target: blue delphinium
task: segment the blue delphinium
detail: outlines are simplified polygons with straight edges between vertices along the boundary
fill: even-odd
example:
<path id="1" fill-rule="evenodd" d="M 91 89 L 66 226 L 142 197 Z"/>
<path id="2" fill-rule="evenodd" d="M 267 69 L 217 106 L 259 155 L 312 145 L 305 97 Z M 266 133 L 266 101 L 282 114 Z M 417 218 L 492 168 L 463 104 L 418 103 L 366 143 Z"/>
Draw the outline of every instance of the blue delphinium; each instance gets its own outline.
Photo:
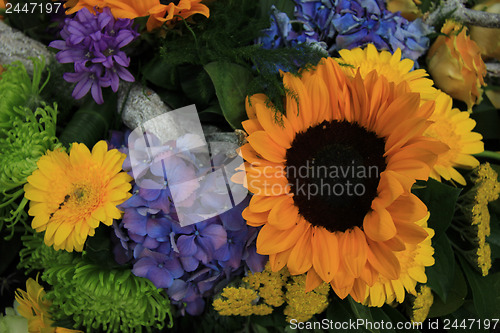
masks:
<path id="1" fill-rule="evenodd" d="M 271 18 L 271 27 L 263 32 L 264 37 L 257 41 L 267 48 L 274 48 L 305 43 L 319 42 L 326 48 L 330 55 L 342 49 L 351 49 L 364 46 L 370 43 L 374 44 L 378 50 L 387 50 L 394 52 L 397 48 L 401 49 L 403 57 L 411 59 L 415 61 L 426 52 L 429 46 L 429 40 L 426 36 L 434 30 L 419 19 L 410 22 L 397 13 L 393 13 L 387 10 L 382 0 L 294 0 L 296 4 L 295 11 L 295 21 L 290 21 L 284 12 L 277 15 L 274 9 Z M 299 23 L 297 31 L 293 31 L 291 22 Z"/>
<path id="2" fill-rule="evenodd" d="M 111 87 L 115 93 L 118 89 L 120 80 L 133 82 L 135 77 L 126 69 L 130 63 L 130 59 L 122 49 L 140 35 L 132 27 L 133 21 L 129 19 L 114 19 L 109 8 L 104 8 L 102 13 L 92 14 L 84 7 L 73 17 L 66 18 L 61 34 L 62 39 L 51 42 L 49 46 L 59 50 L 55 58 L 61 63 L 73 63 L 75 73 L 64 73 L 64 79 L 69 82 L 77 83 L 72 95 L 76 100 L 82 98 L 90 91 L 93 98 L 99 104 L 103 104 L 102 87 Z"/>
<path id="3" fill-rule="evenodd" d="M 177 305 L 182 313 L 186 312 L 192 315 L 199 315 L 204 311 L 206 297 L 214 296 L 217 288 L 226 284 L 249 269 L 254 272 L 262 270 L 267 258 L 256 253 L 255 242 L 258 229 L 247 225 L 242 216 L 243 209 L 248 205 L 249 197 L 235 207 L 221 214 L 187 226 L 181 226 L 176 211 L 168 185 L 162 188 L 148 189 L 135 185 L 132 197 L 121 205 L 124 215 L 121 223 L 114 225 L 115 233 L 119 240 L 115 253 L 118 262 L 123 263 L 130 259 L 133 263 L 132 271 L 135 275 L 148 278 L 159 288 L 165 288 L 171 299 L 173 304 Z M 148 176 L 154 176 L 160 173 L 160 160 L 162 167 L 170 170 L 166 184 L 198 178 L 212 169 L 198 168 L 196 157 L 188 152 L 178 154 L 187 138 L 183 137 L 173 142 L 163 145 L 153 135 L 146 135 L 150 147 L 142 147 L 140 140 L 132 141 L 130 148 L 139 157 L 132 161 L 130 152 L 124 164 L 124 170 L 131 170 L 131 166 L 138 167 L 139 172 L 134 175 L 141 178 L 143 183 Z M 192 197 L 201 198 L 207 189 L 203 186 L 193 187 L 188 183 L 186 197 L 180 204 L 189 205 Z M 209 207 L 217 204 L 218 196 L 211 196 L 211 200 L 200 200 Z M 165 154 L 170 154 L 168 158 L 164 158 Z"/>

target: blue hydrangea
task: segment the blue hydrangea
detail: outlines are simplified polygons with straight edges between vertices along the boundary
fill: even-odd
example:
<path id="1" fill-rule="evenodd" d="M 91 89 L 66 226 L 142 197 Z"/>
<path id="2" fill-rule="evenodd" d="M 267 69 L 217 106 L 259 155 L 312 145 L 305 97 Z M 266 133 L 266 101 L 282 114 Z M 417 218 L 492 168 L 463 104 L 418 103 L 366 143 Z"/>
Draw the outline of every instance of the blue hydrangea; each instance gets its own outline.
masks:
<path id="1" fill-rule="evenodd" d="M 120 206 L 124 212 L 122 223 L 114 225 L 117 238 L 115 256 L 119 263 L 125 263 L 131 260 L 133 264 L 132 272 L 136 275 L 150 279 L 157 287 L 166 289 L 173 303 L 177 305 L 182 313 L 186 312 L 191 315 L 198 315 L 203 312 L 206 298 L 214 295 L 220 287 L 231 281 L 234 277 L 242 275 L 249 269 L 254 272 L 262 270 L 268 257 L 257 254 L 255 244 L 258 229 L 247 225 L 242 216 L 243 209 L 248 206 L 249 201 L 248 197 L 234 208 L 220 215 L 206 219 L 201 222 L 185 226 L 180 225 L 168 185 L 157 189 L 149 189 L 135 185 L 132 197 Z M 194 179 L 211 170 L 196 168 L 196 156 L 187 153 L 180 156 L 174 154 L 186 138 L 181 138 L 167 145 L 160 146 L 154 136 L 147 134 L 148 142 L 157 148 L 151 156 L 151 149 L 142 146 L 141 142 L 132 142 L 129 149 L 139 156 L 133 163 L 130 159 L 130 152 L 124 163 L 124 169 L 129 171 L 134 164 L 135 176 L 163 174 L 164 168 L 172 168 L 175 172 L 166 173 L 172 177 L 183 180 Z M 189 205 L 194 197 L 201 198 L 206 191 L 202 186 L 188 186 L 183 204 Z M 201 200 L 208 206 L 217 204 L 218 196 L 211 196 L 210 200 Z M 122 145 L 120 136 L 115 134 L 111 139 L 117 147 Z M 167 153 L 172 155 L 166 160 L 160 157 Z M 176 180 L 167 179 L 167 184 Z"/>
<path id="2" fill-rule="evenodd" d="M 433 32 L 432 28 L 425 24 L 420 19 L 410 22 L 397 13 L 393 13 L 387 10 L 382 0 L 294 0 L 296 4 L 295 11 L 295 22 L 300 24 L 293 30 L 294 26 L 286 14 L 273 9 L 271 16 L 271 27 L 263 32 L 263 37 L 256 41 L 266 48 L 290 47 L 302 43 L 315 44 L 326 49 L 330 55 L 335 55 L 336 51 L 343 49 L 351 49 L 372 43 L 380 50 L 387 50 L 394 52 L 397 48 L 401 49 L 403 57 L 411 59 L 415 61 L 425 53 L 429 46 L 429 38 L 425 36 Z"/>

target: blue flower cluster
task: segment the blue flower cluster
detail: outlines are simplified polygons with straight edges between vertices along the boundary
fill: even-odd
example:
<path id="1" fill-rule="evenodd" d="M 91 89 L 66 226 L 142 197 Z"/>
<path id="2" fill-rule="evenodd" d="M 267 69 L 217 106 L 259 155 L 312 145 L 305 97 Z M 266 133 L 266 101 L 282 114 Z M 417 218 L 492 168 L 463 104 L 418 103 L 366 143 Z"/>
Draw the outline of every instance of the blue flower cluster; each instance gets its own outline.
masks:
<path id="1" fill-rule="evenodd" d="M 137 276 L 148 278 L 159 288 L 165 288 L 174 305 L 191 315 L 198 315 L 203 312 L 205 305 L 204 297 L 212 296 L 233 278 L 244 273 L 248 269 L 254 272 L 262 271 L 267 258 L 256 253 L 255 241 L 259 229 L 248 226 L 242 216 L 243 209 L 248 206 L 249 198 L 222 214 L 191 225 L 181 226 L 176 211 L 168 184 L 183 181 L 185 191 L 181 201 L 175 201 L 177 205 L 190 206 L 206 192 L 196 179 L 208 170 L 198 168 L 197 155 L 184 152 L 179 154 L 181 144 L 185 144 L 186 138 L 182 137 L 166 145 L 159 145 L 155 137 L 149 134 L 146 141 L 159 149 L 149 149 L 140 142 L 135 143 L 131 142 L 129 148 L 133 145 L 134 153 L 140 157 L 132 160 L 130 152 L 124 163 L 124 169 L 129 170 L 134 166 L 133 176 L 153 179 L 155 175 L 164 175 L 164 170 L 168 168 L 170 178 L 166 179 L 165 186 L 161 188 L 134 185 L 134 195 L 120 207 L 125 211 L 120 225 L 115 224 L 115 232 L 121 242 L 120 246 L 115 248 L 115 255 L 118 262 L 123 263 L 133 259 L 133 273 Z M 201 201 L 207 206 L 216 205 L 218 200 L 215 195 Z M 115 134 L 112 140 L 114 146 L 118 147 L 122 146 Z M 140 156 L 141 151 L 145 156 Z"/>
<path id="2" fill-rule="evenodd" d="M 394 52 L 397 48 L 401 49 L 403 57 L 411 59 L 415 61 L 426 52 L 429 46 L 429 38 L 426 36 L 434 30 L 419 19 L 410 22 L 398 13 L 392 13 L 386 9 L 383 0 L 294 0 L 296 4 L 295 11 L 295 22 L 299 24 L 295 31 L 291 21 L 285 13 L 272 9 L 271 14 L 271 27 L 263 32 L 264 37 L 258 40 L 265 48 L 289 47 L 301 43 L 315 43 L 324 48 L 331 54 L 342 49 L 351 49 L 373 43 L 378 50 L 387 50 Z"/>

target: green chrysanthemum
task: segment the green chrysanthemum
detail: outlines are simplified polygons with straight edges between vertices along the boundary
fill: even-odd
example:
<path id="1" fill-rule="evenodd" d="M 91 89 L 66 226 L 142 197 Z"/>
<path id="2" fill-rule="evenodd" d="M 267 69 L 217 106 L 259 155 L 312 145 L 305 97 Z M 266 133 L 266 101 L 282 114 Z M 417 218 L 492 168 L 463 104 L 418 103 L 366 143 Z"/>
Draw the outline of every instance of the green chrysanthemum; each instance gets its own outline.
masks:
<path id="1" fill-rule="evenodd" d="M 9 128 L 0 128 L 0 152 L 0 206 L 0 230 L 3 223 L 7 221 L 7 226 L 13 230 L 13 226 L 20 220 L 24 221 L 27 217 L 24 208 L 28 200 L 24 199 L 19 203 L 17 199 L 25 193 L 22 187 L 26 182 L 26 178 L 37 168 L 36 162 L 47 150 L 51 150 L 60 146 L 56 137 L 56 125 L 57 105 L 49 106 L 42 103 L 42 106 L 33 111 L 26 107 L 14 107 L 13 109 L 16 114 L 24 116 L 13 117 Z"/>
<path id="2" fill-rule="evenodd" d="M 70 317 L 75 323 L 75 327 L 85 328 L 88 333 L 94 330 L 119 333 L 150 331 L 155 328 L 162 329 L 165 325 L 167 314 L 171 326 L 172 322 L 169 299 L 147 279 L 134 276 L 129 268 L 117 269 L 106 269 L 100 266 L 89 263 L 83 259 L 76 259 L 74 263 L 63 265 L 55 265 L 45 270 L 42 279 L 51 284 L 53 289 L 47 292 L 47 296 L 52 302 L 52 312 L 55 320 L 64 320 Z"/>
<path id="3" fill-rule="evenodd" d="M 28 274 L 33 271 L 42 271 L 54 266 L 71 264 L 75 258 L 74 254 L 66 251 L 56 251 L 53 247 L 44 245 L 44 236 L 40 233 L 35 233 L 22 236 L 21 239 L 23 243 L 23 247 L 19 253 L 20 261 L 18 268 L 23 269 L 27 275 Z"/>
<path id="4" fill-rule="evenodd" d="M 43 60 L 33 59 L 34 67 L 33 79 L 30 78 L 24 66 L 20 63 L 7 66 L 7 70 L 1 74 L 0 81 L 0 152 L 0 212 L 0 230 L 5 222 L 13 234 L 15 224 L 20 220 L 24 223 L 27 217 L 24 210 L 27 200 L 18 200 L 24 193 L 22 186 L 26 183 L 26 179 L 36 168 L 36 162 L 47 150 L 51 150 L 60 146 L 56 137 L 56 127 L 57 105 L 50 106 L 41 101 L 40 92 L 47 81 L 40 86 L 44 65 Z"/>
<path id="5" fill-rule="evenodd" d="M 0 132 L 10 127 L 10 123 L 13 116 L 18 118 L 19 114 L 14 111 L 14 107 L 24 106 L 31 110 L 39 106 L 42 101 L 40 93 L 48 82 L 49 77 L 41 84 L 45 63 L 44 59 L 31 58 L 34 66 L 33 78 L 30 77 L 22 63 L 18 61 L 4 67 L 5 71 L 0 74 Z M 0 137 L 3 135 L 0 133 Z"/>

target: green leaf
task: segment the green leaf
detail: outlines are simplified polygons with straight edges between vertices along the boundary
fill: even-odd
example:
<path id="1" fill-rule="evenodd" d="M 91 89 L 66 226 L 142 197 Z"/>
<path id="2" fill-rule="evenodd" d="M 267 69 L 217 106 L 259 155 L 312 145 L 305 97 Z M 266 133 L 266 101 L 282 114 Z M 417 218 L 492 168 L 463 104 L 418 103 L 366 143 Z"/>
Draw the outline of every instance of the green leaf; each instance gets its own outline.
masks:
<path id="1" fill-rule="evenodd" d="M 433 304 L 430 309 L 428 316 L 429 318 L 440 317 L 451 313 L 455 311 L 461 307 L 464 303 L 467 292 L 467 285 L 464 277 L 459 265 L 455 265 L 455 270 L 454 275 L 448 296 L 446 302 L 443 302 L 439 297 L 435 297 Z"/>
<path id="2" fill-rule="evenodd" d="M 490 245 L 491 251 L 491 255 L 492 261 L 497 258 L 500 258 L 500 200 L 493 201 L 489 204 L 490 218 L 490 229 L 491 231 L 490 236 L 487 237 L 486 240 Z"/>
<path id="3" fill-rule="evenodd" d="M 473 298 L 474 306 L 480 318 L 487 319 L 498 318 L 498 309 L 500 309 L 500 273 L 490 274 L 484 277 L 474 270 L 471 267 L 467 260 L 460 255 L 459 258 L 463 271 L 471 289 Z"/>
<path id="4" fill-rule="evenodd" d="M 426 205 L 430 213 L 430 217 L 428 221 L 428 226 L 436 231 L 434 237 L 438 237 L 446 231 L 452 220 L 454 214 L 456 201 L 462 189 L 460 189 L 444 184 L 433 179 L 429 179 L 426 184 L 427 184 L 426 188 L 414 189 L 413 193 L 419 197 Z"/>
<path id="5" fill-rule="evenodd" d="M 355 301 L 349 296 L 350 297 L 348 297 L 351 308 L 356 318 L 359 319 L 365 320 L 365 321 L 373 323 L 374 321 L 370 308 L 359 303 Z M 372 327 L 368 327 L 366 328 L 369 332 L 376 333 L 380 332 L 380 330 Z"/>
<path id="6" fill-rule="evenodd" d="M 94 236 L 87 239 L 83 256 L 86 259 L 91 263 L 107 268 L 121 267 L 114 261 L 113 246 L 111 242 L 110 232 L 114 232 L 112 227 L 101 226 L 97 228 Z"/>
<path id="7" fill-rule="evenodd" d="M 18 233 L 17 236 L 7 240 L 3 238 L 7 236 L 7 230 L 0 233 L 0 253 L 2 253 L 2 258 L 0 261 L 0 276 L 7 276 L 12 272 L 7 271 L 6 273 L 5 271 L 14 260 L 18 259 L 19 253 L 23 245 L 20 239 Z"/>
<path id="8" fill-rule="evenodd" d="M 260 1 L 261 13 L 262 17 L 266 17 L 266 16 L 270 17 L 270 9 L 273 4 L 279 11 L 284 12 L 285 12 L 291 20 L 294 16 L 294 11 L 295 5 L 293 1 L 291 0 L 262 0 Z"/>
<path id="9" fill-rule="evenodd" d="M 204 110 L 200 112 L 199 113 L 200 120 L 203 122 L 215 122 L 220 121 L 224 122 L 224 116 L 219 104 L 217 104 L 211 106 Z"/>
<path id="10" fill-rule="evenodd" d="M 354 314 L 347 300 L 330 302 L 326 312 L 326 317 L 329 321 L 329 326 L 328 331 L 338 333 L 336 332 L 354 333 L 363 332 L 369 332 L 363 327 L 352 327 L 346 326 L 346 329 L 337 329 L 334 327 L 340 327 L 341 323 L 346 323 L 355 322 L 357 318 Z"/>
<path id="11" fill-rule="evenodd" d="M 434 255 L 435 263 L 433 266 L 426 268 L 426 273 L 428 280 L 427 285 L 440 297 L 443 302 L 447 302 L 447 298 L 455 276 L 449 272 L 454 272 L 455 266 L 455 262 L 454 253 L 449 240 L 447 236 L 444 234 L 440 236 L 432 238 L 432 245 L 434 249 Z"/>
<path id="12" fill-rule="evenodd" d="M 371 308 L 370 310 L 373 318 L 374 322 L 379 323 L 385 323 L 392 322 L 391 318 L 386 314 L 382 308 Z M 393 322 L 392 328 L 388 328 L 386 325 L 381 331 L 385 333 L 392 333 L 390 332 L 396 333 L 395 326 L 396 328 L 396 322 Z"/>
<path id="13" fill-rule="evenodd" d="M 108 132 L 114 116 L 117 114 L 117 99 L 116 94 L 107 94 L 105 97 L 105 103 L 101 105 L 97 105 L 93 100 L 76 112 L 59 137 L 60 142 L 66 146 L 69 146 L 72 142 L 83 143 L 90 149 L 100 140 L 107 138 L 109 134 Z"/>
<path id="14" fill-rule="evenodd" d="M 181 86 L 182 90 L 187 97 L 194 102 L 199 106 L 207 105 L 214 96 L 215 93 L 213 84 L 210 78 L 205 70 L 200 66 L 182 66 L 178 68 L 179 73 L 179 77 L 182 78 L 181 82 Z"/>
<path id="15" fill-rule="evenodd" d="M 500 131 L 497 130 L 500 126 L 500 115 L 499 111 L 490 102 L 485 94 L 483 94 L 483 101 L 477 106 L 473 108 L 473 112 L 470 117 L 476 121 L 476 125 L 474 131 L 482 134 L 484 139 L 500 139 Z"/>
<path id="16" fill-rule="evenodd" d="M 223 113 L 226 119 L 231 126 L 236 129 L 241 129 L 241 122 L 247 118 L 245 108 L 245 100 L 247 87 L 252 78 L 251 72 L 246 68 L 237 64 L 218 62 L 213 62 L 203 66 L 210 77 L 215 87 L 216 93 L 218 99 Z"/>
<path id="17" fill-rule="evenodd" d="M 177 88 L 178 83 L 179 79 L 177 69 L 176 67 L 165 61 L 164 61 L 160 55 L 156 55 L 153 59 L 146 64 L 142 69 L 142 73 L 145 79 L 158 86 L 165 89 L 173 90 Z"/>
<path id="18" fill-rule="evenodd" d="M 392 321 L 394 327 L 395 325 L 396 327 L 397 323 L 411 323 L 401 312 L 387 304 L 385 304 L 382 308 L 382 309 L 388 318 Z M 419 327 L 419 323 L 414 323 L 411 328 L 396 329 L 396 332 L 403 332 L 407 333 L 412 332 L 417 333 L 421 331 L 414 327 Z M 405 324 L 408 325 L 410 324 Z"/>

